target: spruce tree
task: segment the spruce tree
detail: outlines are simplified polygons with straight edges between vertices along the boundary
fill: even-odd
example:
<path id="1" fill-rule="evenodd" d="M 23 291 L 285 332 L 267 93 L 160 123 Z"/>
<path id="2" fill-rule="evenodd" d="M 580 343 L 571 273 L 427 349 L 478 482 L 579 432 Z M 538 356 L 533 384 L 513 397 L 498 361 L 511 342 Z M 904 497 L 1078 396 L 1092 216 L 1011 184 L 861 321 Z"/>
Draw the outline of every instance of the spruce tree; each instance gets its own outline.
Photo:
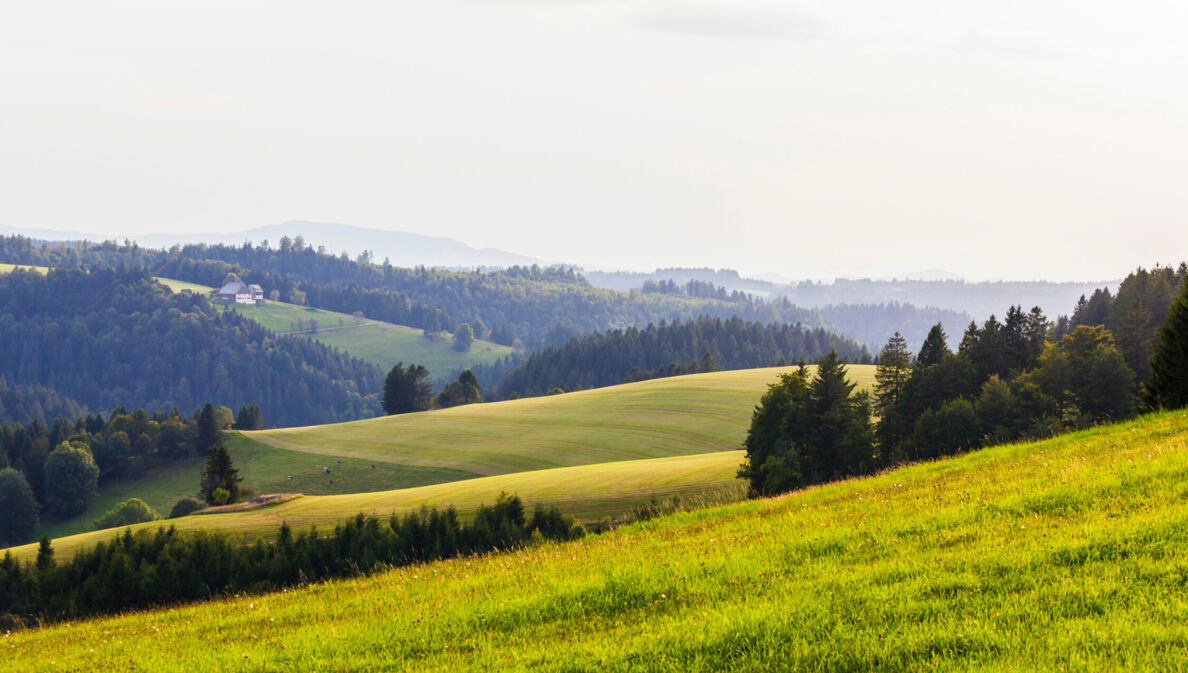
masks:
<path id="1" fill-rule="evenodd" d="M 917 357 L 917 364 L 921 366 L 928 366 L 939 364 L 949 352 L 947 344 L 947 336 L 941 324 L 937 323 L 930 330 Z"/>
<path id="2" fill-rule="evenodd" d="M 219 431 L 215 416 L 215 411 L 213 405 L 209 402 L 204 405 L 197 417 L 198 445 L 199 450 L 207 450 L 216 444 L 219 439 Z"/>
<path id="3" fill-rule="evenodd" d="M 209 503 L 215 503 L 215 490 L 222 489 L 228 493 L 226 504 L 237 502 L 239 495 L 239 484 L 242 480 L 239 476 L 224 445 L 218 442 L 209 449 L 207 459 L 202 472 L 200 487 L 203 498 Z"/>
<path id="4" fill-rule="evenodd" d="M 897 331 L 880 352 L 878 365 L 876 369 L 875 398 L 875 412 L 879 415 L 878 438 L 883 455 L 888 455 L 891 451 L 906 434 L 909 429 L 903 419 L 901 408 L 904 388 L 911 374 L 911 357 L 907 349 L 906 339 Z"/>
<path id="5" fill-rule="evenodd" d="M 410 365 L 407 369 L 399 361 L 388 373 L 383 386 L 382 407 L 388 415 L 428 410 L 433 403 L 432 388 L 428 370 L 420 365 Z"/>
<path id="6" fill-rule="evenodd" d="M 1188 274 L 1183 280 L 1179 294 L 1171 306 L 1161 328 L 1150 364 L 1150 379 L 1144 386 L 1144 402 L 1150 409 L 1176 409 L 1188 407 Z"/>

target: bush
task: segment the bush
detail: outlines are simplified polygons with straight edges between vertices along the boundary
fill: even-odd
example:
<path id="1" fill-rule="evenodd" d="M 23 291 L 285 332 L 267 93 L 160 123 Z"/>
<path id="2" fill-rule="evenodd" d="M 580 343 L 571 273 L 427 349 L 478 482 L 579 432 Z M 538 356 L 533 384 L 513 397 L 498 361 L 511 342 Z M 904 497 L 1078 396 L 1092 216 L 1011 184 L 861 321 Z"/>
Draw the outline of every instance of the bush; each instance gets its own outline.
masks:
<path id="1" fill-rule="evenodd" d="M 178 501 L 172 508 L 168 518 L 176 518 L 186 516 L 198 510 L 202 509 L 207 506 L 201 499 L 191 496 L 187 496 Z"/>
<path id="2" fill-rule="evenodd" d="M 131 498 L 116 505 L 93 524 L 95 530 L 119 527 L 156 520 L 161 517 L 152 507 L 139 498 Z"/>

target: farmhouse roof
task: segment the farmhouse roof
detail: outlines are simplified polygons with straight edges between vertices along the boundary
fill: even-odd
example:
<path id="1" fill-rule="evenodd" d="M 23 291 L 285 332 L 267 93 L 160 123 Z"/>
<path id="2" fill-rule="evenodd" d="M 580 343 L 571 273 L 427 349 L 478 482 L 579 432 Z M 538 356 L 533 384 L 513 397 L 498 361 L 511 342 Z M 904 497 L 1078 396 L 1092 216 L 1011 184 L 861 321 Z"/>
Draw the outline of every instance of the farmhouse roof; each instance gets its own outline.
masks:
<path id="1" fill-rule="evenodd" d="M 234 295 L 246 291 L 246 287 L 244 283 L 240 282 L 232 282 L 226 284 L 220 289 L 218 294 L 223 295 Z"/>

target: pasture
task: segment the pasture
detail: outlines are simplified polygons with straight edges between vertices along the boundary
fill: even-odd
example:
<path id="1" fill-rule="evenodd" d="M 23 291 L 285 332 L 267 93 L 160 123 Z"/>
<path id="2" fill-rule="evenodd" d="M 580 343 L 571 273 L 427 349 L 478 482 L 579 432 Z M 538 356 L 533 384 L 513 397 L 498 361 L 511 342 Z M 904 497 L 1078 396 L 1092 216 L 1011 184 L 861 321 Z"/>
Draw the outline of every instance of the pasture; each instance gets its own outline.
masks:
<path id="1" fill-rule="evenodd" d="M 235 670 L 258 671 L 305 670 L 812 671 L 1158 671 L 1183 670 L 1188 632 L 1188 415 L 1181 410 L 1033 443 L 1007 445 L 776 497 L 676 514 L 574 542 L 428 564 L 268 595 L 241 595 L 202 604 L 8 633 L 0 643 L 9 670 Z"/>

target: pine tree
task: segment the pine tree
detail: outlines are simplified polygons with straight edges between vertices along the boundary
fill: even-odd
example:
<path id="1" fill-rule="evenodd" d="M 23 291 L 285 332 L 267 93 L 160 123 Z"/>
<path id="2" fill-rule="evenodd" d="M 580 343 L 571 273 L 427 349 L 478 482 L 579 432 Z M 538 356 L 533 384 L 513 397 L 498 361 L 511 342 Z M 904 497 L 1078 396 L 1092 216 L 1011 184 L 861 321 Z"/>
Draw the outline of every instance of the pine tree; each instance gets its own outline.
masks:
<path id="1" fill-rule="evenodd" d="M 198 450 L 207 450 L 216 444 L 219 439 L 219 431 L 215 415 L 215 411 L 213 405 L 207 402 L 198 414 Z"/>
<path id="2" fill-rule="evenodd" d="M 55 567 L 54 553 L 49 536 L 44 534 L 40 541 L 35 563 L 35 567 L 40 571 L 47 571 Z"/>
<path id="3" fill-rule="evenodd" d="M 947 335 L 939 322 L 931 328 L 925 340 L 917 357 L 917 364 L 921 366 L 928 366 L 939 364 L 949 352 L 947 344 Z"/>
<path id="4" fill-rule="evenodd" d="M 428 370 L 420 365 L 410 365 L 407 369 L 399 361 L 390 371 L 385 379 L 381 406 L 388 415 L 428 410 L 433 403 L 432 388 Z"/>
<path id="5" fill-rule="evenodd" d="M 201 494 L 208 503 L 215 503 L 215 491 L 221 489 L 227 492 L 228 496 L 226 503 L 232 503 L 237 501 L 239 496 L 239 484 L 242 480 L 239 476 L 224 445 L 218 442 L 209 449 L 207 459 L 202 471 L 200 487 Z"/>
<path id="6" fill-rule="evenodd" d="M 1161 328 L 1150 364 L 1151 370 L 1150 379 L 1144 386 L 1144 402 L 1150 409 L 1176 409 L 1188 407 L 1188 274 L 1182 282 L 1180 293 L 1172 304 Z"/>

